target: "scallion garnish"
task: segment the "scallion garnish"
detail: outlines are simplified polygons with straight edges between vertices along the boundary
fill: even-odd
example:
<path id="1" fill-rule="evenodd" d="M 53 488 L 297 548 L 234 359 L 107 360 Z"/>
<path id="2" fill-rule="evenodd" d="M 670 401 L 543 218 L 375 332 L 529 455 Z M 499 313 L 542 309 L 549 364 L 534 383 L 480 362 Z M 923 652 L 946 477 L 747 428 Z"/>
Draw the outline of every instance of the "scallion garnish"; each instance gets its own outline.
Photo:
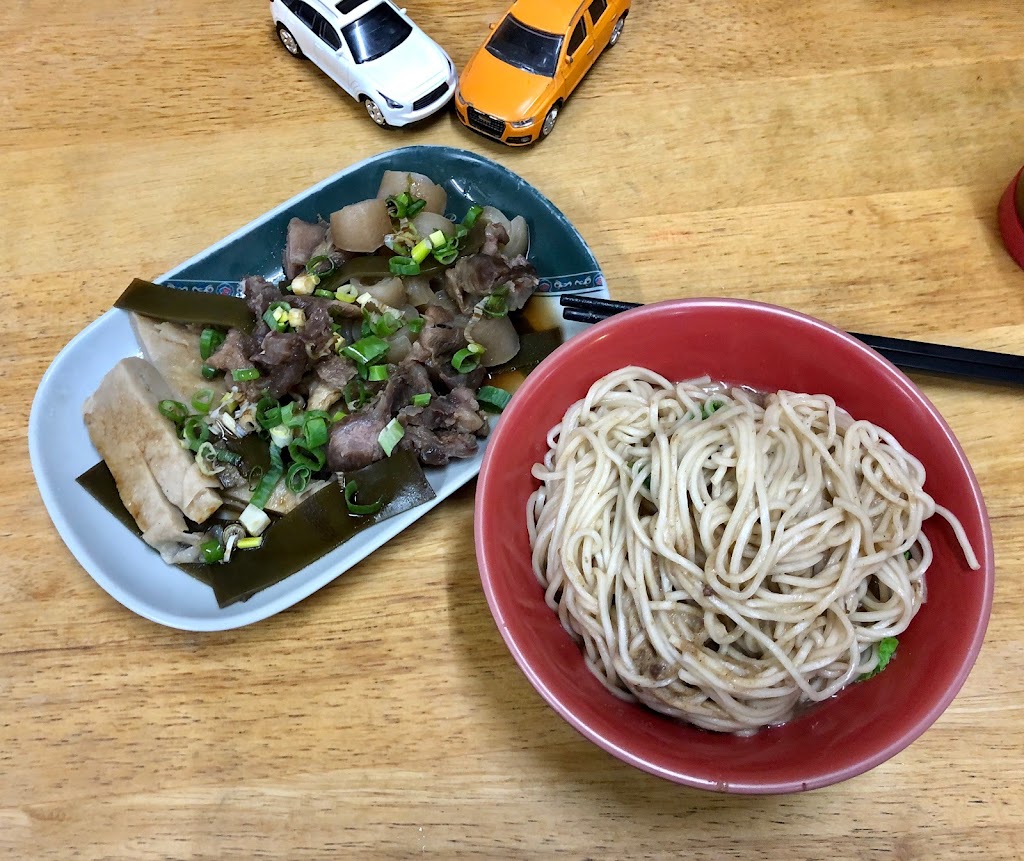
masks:
<path id="1" fill-rule="evenodd" d="M 201 444 L 207 441 L 210 436 L 210 427 L 197 416 L 191 416 L 185 420 L 182 426 L 182 436 L 191 451 L 196 452 Z"/>
<path id="2" fill-rule="evenodd" d="M 702 419 L 706 419 L 719 409 L 726 405 L 721 401 L 711 400 L 702 405 L 701 412 Z"/>
<path id="3" fill-rule="evenodd" d="M 356 495 L 358 492 L 358 483 L 354 480 L 350 480 L 345 484 L 344 495 L 346 506 L 349 512 L 356 515 L 368 515 L 376 513 L 383 507 L 384 501 L 382 497 L 372 504 L 361 504 L 356 501 Z"/>
<path id="4" fill-rule="evenodd" d="M 219 562 L 224 558 L 225 551 L 223 546 L 215 539 L 210 539 L 200 544 L 200 550 L 202 553 L 204 562 L 211 564 Z"/>
<path id="5" fill-rule="evenodd" d="M 389 372 L 386 365 L 378 364 L 378 365 L 367 366 L 367 380 L 371 382 L 379 382 L 386 381 L 389 377 Z"/>
<path id="6" fill-rule="evenodd" d="M 311 447 L 306 444 L 305 440 L 295 440 L 289 444 L 288 449 L 290 455 L 293 462 L 307 466 L 313 471 L 318 471 L 323 468 L 326 462 L 326 454 L 323 447 Z"/>
<path id="7" fill-rule="evenodd" d="M 394 274 L 402 276 L 410 276 L 420 274 L 420 263 L 411 257 L 398 255 L 389 258 L 389 270 Z"/>
<path id="8" fill-rule="evenodd" d="M 196 391 L 191 398 L 191 406 L 197 413 L 208 414 L 211 407 L 215 396 L 214 390 L 208 388 L 204 388 Z"/>
<path id="9" fill-rule="evenodd" d="M 260 373 L 256 368 L 252 367 L 250 368 L 246 368 L 236 369 L 232 371 L 232 379 L 237 382 L 252 381 L 260 378 Z"/>
<path id="10" fill-rule="evenodd" d="M 291 309 L 290 303 L 285 302 L 273 302 L 264 313 L 262 317 L 264 321 L 271 329 L 280 332 L 285 332 L 288 328 L 288 313 Z"/>
<path id="11" fill-rule="evenodd" d="M 429 405 L 432 397 L 430 393 L 421 393 L 413 396 L 411 400 L 413 406 L 422 407 Z"/>
<path id="12" fill-rule="evenodd" d="M 177 424 L 182 422 L 189 417 L 189 410 L 184 404 L 178 401 L 170 400 L 161 400 L 158 404 L 158 409 L 161 415 L 166 418 Z"/>
<path id="13" fill-rule="evenodd" d="M 281 424 L 281 408 L 277 400 L 269 396 L 265 396 L 258 401 L 256 407 L 256 420 L 262 429 L 269 430 L 277 425 Z"/>
<path id="14" fill-rule="evenodd" d="M 370 335 L 344 347 L 341 352 L 345 356 L 353 360 L 358 364 L 369 365 L 377 359 L 382 357 L 389 351 L 389 344 L 377 335 Z"/>
<path id="15" fill-rule="evenodd" d="M 260 480 L 248 503 L 256 508 L 262 510 L 269 500 L 271 495 L 284 474 L 283 461 L 279 447 L 273 444 L 268 447 L 271 463 L 270 467 Z"/>
<path id="16" fill-rule="evenodd" d="M 346 405 L 349 412 L 354 412 L 360 408 L 366 403 L 367 395 L 365 384 L 361 379 L 356 378 L 348 383 L 343 391 L 343 397 Z"/>
<path id="17" fill-rule="evenodd" d="M 293 463 L 289 468 L 285 479 L 287 488 L 292 492 L 298 494 L 303 492 L 309 484 L 311 478 L 312 472 L 308 465 L 299 463 Z"/>
<path id="18" fill-rule="evenodd" d="M 316 448 L 327 444 L 328 438 L 328 433 L 325 418 L 319 415 L 315 415 L 311 416 L 307 413 L 304 423 L 304 432 L 305 444 L 311 448 Z"/>
<path id="19" fill-rule="evenodd" d="M 476 343 L 471 343 L 466 347 L 456 352 L 452 358 L 451 363 L 456 372 L 461 373 L 469 373 L 476 369 L 479 365 L 479 356 L 484 352 L 484 348 L 480 345 Z"/>
<path id="20" fill-rule="evenodd" d="M 507 405 L 511 399 L 511 394 L 505 390 L 492 386 L 483 386 L 478 391 L 476 397 L 479 404 L 482 408 L 497 412 L 501 412 Z"/>
<path id="21" fill-rule="evenodd" d="M 205 361 L 218 350 L 225 340 L 224 334 L 217 329 L 209 328 L 205 328 L 201 333 L 199 346 L 201 359 Z"/>
<path id="22" fill-rule="evenodd" d="M 239 539 L 235 545 L 238 550 L 247 550 L 258 549 L 262 546 L 263 540 L 263 536 L 250 536 Z"/>
<path id="23" fill-rule="evenodd" d="M 306 263 L 305 270 L 308 274 L 322 277 L 327 275 L 334 271 L 335 267 L 334 261 L 329 257 L 325 255 L 318 255 L 313 257 Z"/>
<path id="24" fill-rule="evenodd" d="M 315 289 L 313 295 L 317 297 L 329 299 L 335 299 L 335 292 L 329 290 L 319 289 Z"/>
<path id="25" fill-rule="evenodd" d="M 378 442 L 384 451 L 386 456 L 390 457 L 395 448 L 404 436 L 405 432 L 404 428 L 396 417 L 391 419 L 378 436 Z"/>
<path id="26" fill-rule="evenodd" d="M 474 204 L 468 210 L 461 223 L 467 230 L 473 227 L 483 210 L 481 206 Z"/>
<path id="27" fill-rule="evenodd" d="M 405 326 L 411 333 L 416 334 L 422 331 L 425 322 L 422 317 L 415 317 L 406 321 Z"/>

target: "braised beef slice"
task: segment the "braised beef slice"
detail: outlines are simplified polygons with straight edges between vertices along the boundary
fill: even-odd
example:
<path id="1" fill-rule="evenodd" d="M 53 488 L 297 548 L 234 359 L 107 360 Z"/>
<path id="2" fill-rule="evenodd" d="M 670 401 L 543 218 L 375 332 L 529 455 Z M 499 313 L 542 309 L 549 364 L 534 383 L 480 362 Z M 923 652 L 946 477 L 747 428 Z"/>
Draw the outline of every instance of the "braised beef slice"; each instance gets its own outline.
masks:
<path id="1" fill-rule="evenodd" d="M 284 333 L 271 331 L 264 337 L 261 350 L 253 357 L 264 378 L 263 385 L 273 397 L 280 398 L 295 388 L 302 379 L 309 365 L 309 361 L 303 340 L 298 334 L 292 332 Z"/>
<path id="2" fill-rule="evenodd" d="M 448 294 L 456 303 L 462 312 L 469 314 L 480 298 L 488 295 L 509 280 L 511 269 L 503 256 L 480 253 L 461 258 L 445 272 L 445 287 Z"/>
<path id="3" fill-rule="evenodd" d="M 499 255 L 499 246 L 508 243 L 509 237 L 507 232 L 502 224 L 494 222 L 487 224 L 484 231 L 484 241 L 479 253 L 490 255 Z"/>
<path id="4" fill-rule="evenodd" d="M 339 392 L 356 376 L 357 372 L 356 366 L 350 359 L 336 355 L 317 361 L 315 368 L 315 373 L 318 378 Z"/>
<path id="5" fill-rule="evenodd" d="M 418 425 L 406 426 L 405 434 L 399 444 L 399 448 L 413 451 L 422 463 L 432 466 L 442 466 L 448 464 L 451 460 L 471 457 L 477 452 L 477 440 L 472 434 L 451 430 L 441 430 L 436 432 Z"/>
<path id="6" fill-rule="evenodd" d="M 507 296 L 507 303 L 509 311 L 517 311 L 524 307 L 527 301 L 537 289 L 539 281 L 535 268 L 527 260 L 523 255 L 510 260 L 511 275 L 509 292 Z"/>

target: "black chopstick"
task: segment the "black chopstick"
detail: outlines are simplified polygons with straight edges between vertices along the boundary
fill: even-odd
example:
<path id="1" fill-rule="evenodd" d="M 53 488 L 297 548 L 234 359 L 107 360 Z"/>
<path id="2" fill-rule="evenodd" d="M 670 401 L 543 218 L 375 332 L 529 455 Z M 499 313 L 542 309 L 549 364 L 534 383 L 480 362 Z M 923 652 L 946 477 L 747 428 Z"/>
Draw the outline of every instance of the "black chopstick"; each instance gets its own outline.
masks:
<path id="1" fill-rule="evenodd" d="M 995 382 L 1024 384 L 1024 356 L 851 332 L 851 335 L 874 349 L 894 364 L 904 369 Z M 577 294 L 567 294 L 560 298 L 565 320 L 589 323 L 597 323 L 615 314 L 639 307 L 640 303 L 625 302 Z"/>

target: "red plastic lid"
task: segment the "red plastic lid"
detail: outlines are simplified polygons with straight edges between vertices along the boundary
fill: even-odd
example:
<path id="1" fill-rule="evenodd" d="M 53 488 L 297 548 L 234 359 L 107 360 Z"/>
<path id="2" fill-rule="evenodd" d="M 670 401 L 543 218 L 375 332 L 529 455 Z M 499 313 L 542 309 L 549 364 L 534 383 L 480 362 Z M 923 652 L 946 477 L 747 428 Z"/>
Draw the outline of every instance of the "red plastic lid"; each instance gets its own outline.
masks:
<path id="1" fill-rule="evenodd" d="M 1024 209 L 1024 185 L 1022 179 L 1024 168 L 1022 168 L 1011 182 L 1001 199 L 998 210 L 999 225 L 1004 243 L 1010 255 L 1018 265 L 1024 268 L 1024 215 L 1021 210 Z"/>

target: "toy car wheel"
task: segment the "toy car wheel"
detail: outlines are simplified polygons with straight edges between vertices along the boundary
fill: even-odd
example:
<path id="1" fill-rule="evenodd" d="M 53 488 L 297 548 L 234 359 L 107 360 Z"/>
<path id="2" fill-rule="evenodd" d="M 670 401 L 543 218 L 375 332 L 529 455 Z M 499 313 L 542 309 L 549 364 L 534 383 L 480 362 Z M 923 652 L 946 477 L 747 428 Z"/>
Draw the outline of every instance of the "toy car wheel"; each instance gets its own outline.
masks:
<path id="1" fill-rule="evenodd" d="M 383 113 L 375 101 L 369 98 L 364 98 L 363 103 L 368 114 L 375 124 L 383 128 L 388 128 L 389 126 Z"/>
<path id="2" fill-rule="evenodd" d="M 561 102 L 556 102 L 551 108 L 545 117 L 541 129 L 540 137 L 545 138 L 552 132 L 556 124 L 560 110 Z"/>
<path id="3" fill-rule="evenodd" d="M 613 30 L 609 39 L 609 47 L 614 47 L 620 39 L 624 26 L 626 16 L 624 15 L 618 19 L 618 20 L 614 26 Z"/>
<path id="4" fill-rule="evenodd" d="M 277 24 L 277 33 L 280 41 L 285 48 L 293 57 L 300 58 L 303 56 L 300 48 L 293 34 L 282 24 Z"/>

